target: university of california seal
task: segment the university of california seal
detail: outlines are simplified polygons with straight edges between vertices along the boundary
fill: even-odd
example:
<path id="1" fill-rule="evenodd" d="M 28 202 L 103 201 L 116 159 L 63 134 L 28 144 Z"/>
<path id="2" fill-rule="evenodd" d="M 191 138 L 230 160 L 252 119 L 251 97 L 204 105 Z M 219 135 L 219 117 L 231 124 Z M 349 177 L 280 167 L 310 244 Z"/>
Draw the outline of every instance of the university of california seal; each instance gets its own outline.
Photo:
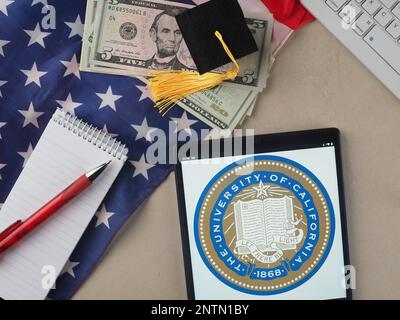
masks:
<path id="1" fill-rule="evenodd" d="M 119 30 L 120 36 L 125 40 L 131 40 L 135 38 L 137 34 L 137 29 L 136 25 L 130 22 L 127 22 L 122 24 Z"/>
<path id="2" fill-rule="evenodd" d="M 333 209 L 330 198 L 321 182 L 308 170 L 298 163 L 282 157 L 258 155 L 242 162 L 229 165 L 216 175 L 203 191 L 196 208 L 194 230 L 198 251 L 209 270 L 221 281 L 232 288 L 249 294 L 268 295 L 289 291 L 310 279 L 318 270 L 325 261 L 333 241 L 335 223 Z"/>

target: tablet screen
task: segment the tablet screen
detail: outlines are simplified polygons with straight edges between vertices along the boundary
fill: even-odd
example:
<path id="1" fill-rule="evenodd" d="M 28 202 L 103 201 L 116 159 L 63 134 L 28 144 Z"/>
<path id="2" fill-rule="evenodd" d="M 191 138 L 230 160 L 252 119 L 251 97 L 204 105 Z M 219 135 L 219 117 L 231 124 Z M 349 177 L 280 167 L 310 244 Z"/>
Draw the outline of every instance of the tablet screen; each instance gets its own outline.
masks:
<path id="1" fill-rule="evenodd" d="M 191 275 L 190 279 L 195 299 L 329 299 L 346 298 L 344 275 L 345 258 L 343 244 L 341 208 L 340 202 L 336 150 L 334 143 L 326 142 L 320 145 L 315 145 L 294 149 L 209 159 L 182 159 L 181 169 L 185 211 L 185 227 L 187 231 L 187 257 Z"/>

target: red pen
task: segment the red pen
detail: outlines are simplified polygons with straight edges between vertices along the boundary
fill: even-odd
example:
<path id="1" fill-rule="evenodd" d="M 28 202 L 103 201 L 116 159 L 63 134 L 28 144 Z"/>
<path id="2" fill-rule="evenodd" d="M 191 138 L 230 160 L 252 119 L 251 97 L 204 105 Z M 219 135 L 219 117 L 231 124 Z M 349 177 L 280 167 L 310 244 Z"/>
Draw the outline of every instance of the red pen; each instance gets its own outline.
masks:
<path id="1" fill-rule="evenodd" d="M 24 221 L 20 220 L 17 221 L 0 234 L 0 255 L 12 246 L 22 238 L 38 226 L 76 196 L 82 192 L 91 185 L 98 176 L 104 171 L 111 161 L 103 164 L 83 175 L 41 208 Z"/>

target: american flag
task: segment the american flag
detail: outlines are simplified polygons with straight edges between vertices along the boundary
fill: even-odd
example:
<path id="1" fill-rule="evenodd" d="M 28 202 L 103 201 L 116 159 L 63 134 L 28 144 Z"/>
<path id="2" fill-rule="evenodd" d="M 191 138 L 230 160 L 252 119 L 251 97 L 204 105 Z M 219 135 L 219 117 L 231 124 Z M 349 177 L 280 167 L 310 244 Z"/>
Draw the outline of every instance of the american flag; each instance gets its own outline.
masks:
<path id="1" fill-rule="evenodd" d="M 135 78 L 80 72 L 79 66 L 86 2 L 81 0 L 0 0 L 0 207 L 7 197 L 56 108 L 61 107 L 82 119 L 112 134 L 129 147 L 129 159 L 84 234 L 57 281 L 55 289 L 50 292 L 50 299 L 69 299 L 78 289 L 95 267 L 120 228 L 141 204 L 170 173 L 174 166 L 148 163 L 145 156 L 147 148 L 154 143 L 152 135 L 157 130 L 165 130 L 167 138 L 170 120 L 174 123 L 176 132 L 194 130 L 198 132 L 207 127 L 176 106 L 166 117 L 162 117 L 155 108 L 145 84 Z M 55 29 L 45 27 L 47 6 L 54 6 L 56 15 Z"/>

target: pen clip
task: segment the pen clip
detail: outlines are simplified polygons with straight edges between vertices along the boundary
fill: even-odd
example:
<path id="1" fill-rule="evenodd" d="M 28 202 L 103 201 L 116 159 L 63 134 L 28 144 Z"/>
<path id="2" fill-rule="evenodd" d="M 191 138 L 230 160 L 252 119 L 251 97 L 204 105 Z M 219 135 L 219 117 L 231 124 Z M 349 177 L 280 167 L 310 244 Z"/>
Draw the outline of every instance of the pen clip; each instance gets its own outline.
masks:
<path id="1" fill-rule="evenodd" d="M 0 242 L 7 238 L 8 236 L 22 224 L 22 220 L 18 220 L 7 228 L 1 233 L 0 234 Z"/>

